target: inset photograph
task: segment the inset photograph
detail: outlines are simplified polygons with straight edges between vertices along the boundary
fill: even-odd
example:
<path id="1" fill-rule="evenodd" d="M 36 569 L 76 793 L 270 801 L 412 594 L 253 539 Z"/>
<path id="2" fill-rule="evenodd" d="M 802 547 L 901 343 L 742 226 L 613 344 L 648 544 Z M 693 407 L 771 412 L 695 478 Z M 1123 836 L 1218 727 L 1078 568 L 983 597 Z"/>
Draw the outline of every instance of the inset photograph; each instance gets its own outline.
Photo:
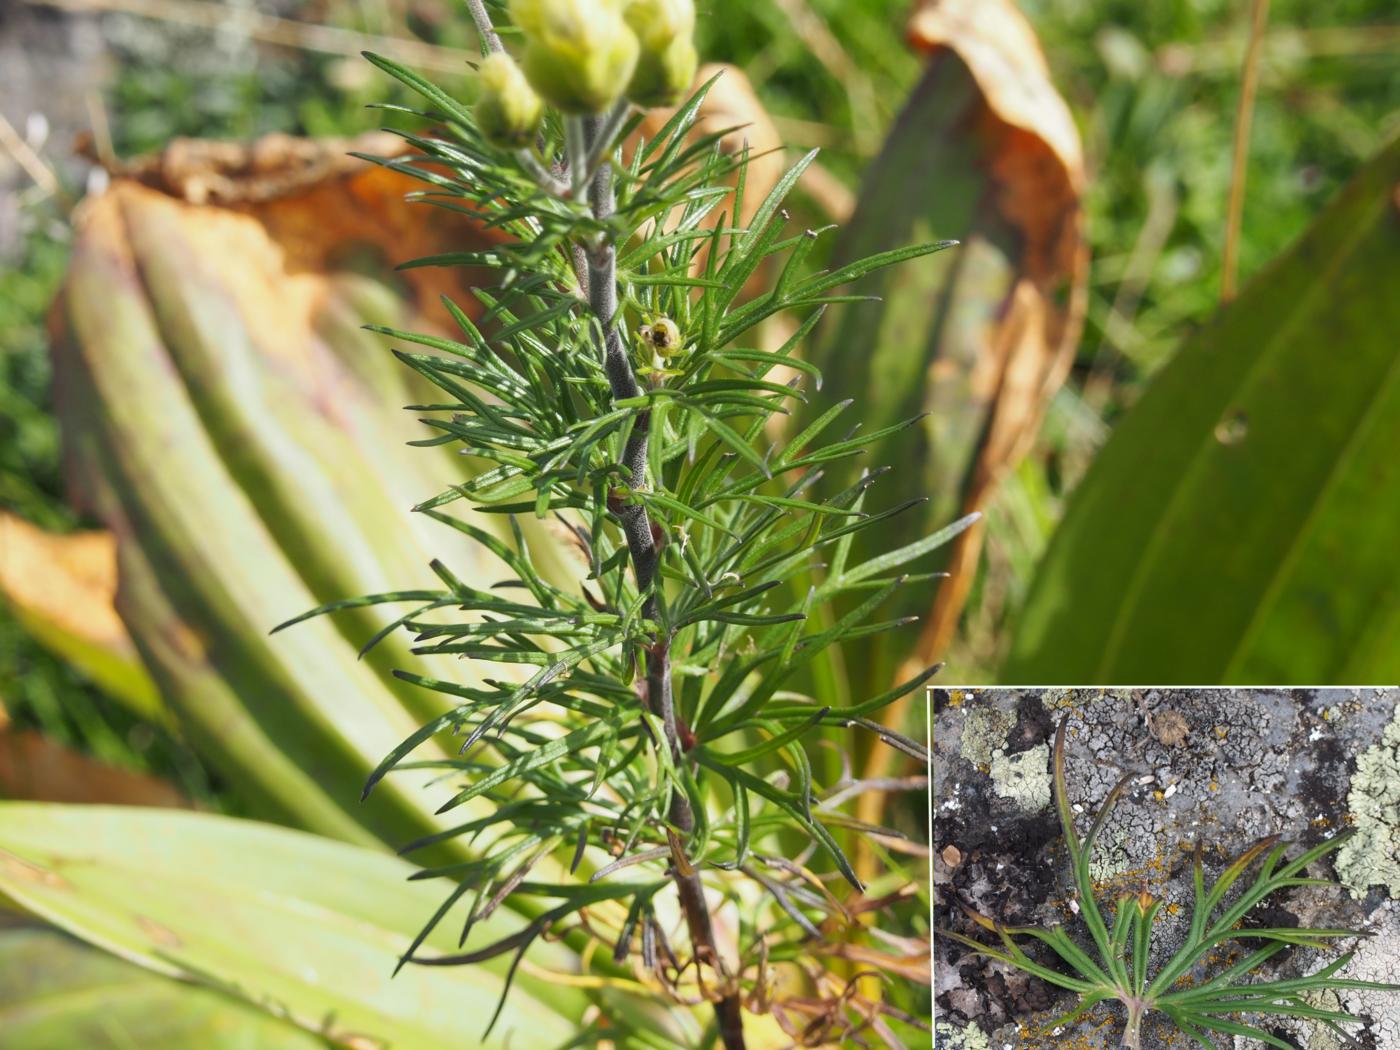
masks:
<path id="1" fill-rule="evenodd" d="M 1394 1050 L 1400 1046 L 1400 817 L 1400 689 L 1046 689 L 939 689 L 933 695 L 934 1022 L 936 1050 L 1122 1046 L 1144 1050 L 1180 1047 Z"/>

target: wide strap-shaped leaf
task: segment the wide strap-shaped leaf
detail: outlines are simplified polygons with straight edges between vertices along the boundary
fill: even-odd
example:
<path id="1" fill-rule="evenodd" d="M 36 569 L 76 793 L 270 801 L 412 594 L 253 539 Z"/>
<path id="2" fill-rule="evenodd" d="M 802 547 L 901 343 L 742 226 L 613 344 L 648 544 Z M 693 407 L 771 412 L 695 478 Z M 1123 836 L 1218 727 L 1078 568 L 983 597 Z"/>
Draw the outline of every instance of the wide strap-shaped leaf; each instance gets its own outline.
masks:
<path id="1" fill-rule="evenodd" d="M 455 659 L 411 656 L 409 634 L 396 631 L 358 660 L 359 649 L 405 611 L 386 605 L 357 605 L 269 638 L 276 624 L 327 602 L 436 583 L 430 560 L 440 556 L 465 578 L 489 584 L 511 574 L 499 558 L 408 507 L 443 490 L 460 472 L 447 453 L 406 448 L 403 442 L 428 433 L 400 409 L 427 390 L 362 323 L 404 327 L 420 306 L 450 332 L 452 321 L 437 295 L 464 290 L 458 277 L 408 275 L 414 306 L 384 280 L 346 270 L 339 261 L 344 240 L 412 255 L 449 243 L 484 246 L 494 239 L 465 220 L 412 223 L 401 212 L 405 178 L 335 161 L 323 180 L 293 185 L 258 206 L 228 208 L 190 203 L 188 186 L 164 193 L 125 179 L 81 209 L 68 277 L 54 313 L 56 398 L 75 497 L 117 537 L 117 608 L 138 653 L 191 741 L 225 778 L 250 813 L 357 842 L 398 841 L 440 828 L 411 774 L 359 805 L 364 778 L 394 744 L 447 705 L 436 695 L 389 676 L 394 667 L 471 681 L 474 669 Z M 549 576 L 559 544 L 532 532 L 534 565 Z M 476 524 L 507 538 L 508 522 L 481 518 Z M 481 280 L 481 270 L 462 270 L 460 280 Z"/>
<path id="2" fill-rule="evenodd" d="M 73 1046 L 89 1050 L 131 1050 L 136 1047 L 179 1050 L 325 1050 L 326 1040 L 226 993 L 153 973 L 79 942 L 58 931 L 40 927 L 0 929 L 0 1025 L 6 1050 L 57 1050 Z"/>
<path id="3" fill-rule="evenodd" d="M 439 886 L 407 880 L 414 867 L 389 855 L 274 826 L 206 814 L 116 807 L 5 803 L 0 804 L 0 894 L 33 914 L 156 973 L 207 983 L 285 1016 L 341 1045 L 428 1048 L 472 1046 L 551 1047 L 560 1045 L 575 1028 L 585 1004 L 582 992 L 520 972 L 490 1042 L 479 1039 L 503 989 L 502 964 L 445 969 L 409 967 L 392 977 L 398 956 L 442 900 Z M 508 934 L 520 920 L 502 911 L 481 924 L 483 940 Z M 534 965 L 565 967 L 568 950 L 550 944 L 532 955 Z M 456 950 L 456 931 L 443 926 L 428 939 L 441 952 Z"/>
<path id="4" fill-rule="evenodd" d="M 1400 295 L 1400 221 L 1395 194 L 1400 177 L 1400 140 L 1394 141 L 1367 165 L 1294 247 L 1257 277 L 1213 322 L 1186 343 L 1116 430 L 1077 491 L 1039 571 L 1021 618 L 1004 681 L 1045 683 L 1235 683 L 1392 682 L 1400 673 L 1400 604 L 1395 549 L 1400 527 Z"/>

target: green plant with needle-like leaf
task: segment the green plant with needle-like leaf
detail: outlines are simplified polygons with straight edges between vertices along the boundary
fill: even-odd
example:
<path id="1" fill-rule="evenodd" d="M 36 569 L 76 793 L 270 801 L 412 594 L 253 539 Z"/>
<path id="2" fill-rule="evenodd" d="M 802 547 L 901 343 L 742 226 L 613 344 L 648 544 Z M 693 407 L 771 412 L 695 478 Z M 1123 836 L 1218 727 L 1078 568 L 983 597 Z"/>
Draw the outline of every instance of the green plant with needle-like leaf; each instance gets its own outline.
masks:
<path id="1" fill-rule="evenodd" d="M 828 882 L 863 890 L 839 839 L 874 831 L 839 808 L 863 783 L 825 783 L 803 740 L 821 727 L 864 727 L 920 760 L 927 751 L 869 717 L 929 679 L 932 667 L 878 695 L 841 701 L 833 646 L 908 622 L 875 619 L 881 604 L 912 579 L 904 570 L 970 525 L 972 517 L 869 561 L 852 558 L 852 538 L 923 501 L 916 498 L 868 511 L 865 499 L 881 468 L 836 492 L 822 484 L 824 466 L 858 455 L 897 427 L 829 436 L 850 401 L 840 402 L 782 441 L 769 428 L 820 376 L 794 354 L 828 305 L 854 299 L 844 287 L 870 271 L 948 246 L 941 242 L 893 250 L 826 272 L 807 263 L 822 230 L 791 230 L 783 202 L 814 155 L 794 164 L 751 214 L 744 208 L 748 151 L 725 151 L 727 129 L 702 134 L 695 123 L 710 84 L 685 100 L 694 67 L 689 0 L 512 0 L 512 32 L 497 34 L 482 3 L 470 4 L 485 46 L 479 101 L 468 107 L 398 64 L 370 55 L 376 65 L 424 96 L 435 131 L 403 135 L 416 153 L 381 162 L 429 184 L 419 199 L 474 215 L 502 235 L 490 248 L 418 260 L 412 266 L 474 265 L 496 276 L 478 291 L 479 316 L 448 301 L 458 338 L 376 329 L 426 352 L 395 352 L 436 389 L 434 402 L 413 406 L 436 433 L 421 445 L 460 444 L 465 477 L 416 509 L 484 544 L 499 560 L 499 577 L 464 580 L 435 562 L 442 587 L 336 602 L 307 615 L 386 601 L 410 604 L 396 624 L 414 633 L 419 654 L 452 654 L 503 671 L 471 686 L 399 670 L 400 678 L 446 697 L 451 705 L 387 756 L 365 791 L 396 767 L 436 768 L 454 784 L 442 808 L 457 824 L 406 849 L 456 840 L 472 844 L 472 859 L 422 871 L 454 886 L 402 960 L 423 965 L 467 964 L 525 950 L 540 937 L 565 936 L 582 951 L 606 938 L 615 965 L 628 963 L 677 1003 L 712 1003 L 714 1019 L 695 1045 L 744 1046 L 743 1006 L 766 1012 L 803 1045 L 870 1034 L 900 1046 L 890 1023 L 928 1026 L 888 1001 L 870 1002 L 855 966 L 821 964 L 870 932 Z M 451 956 L 419 954 L 429 932 L 466 898 L 462 939 L 506 902 L 529 920 L 514 934 Z M 579 552 L 580 579 L 547 578 L 530 556 L 518 517 L 555 520 Z M 772 967 L 795 963 L 810 994 L 788 1015 L 773 1000 Z M 784 310 L 802 315 L 794 334 L 777 348 L 763 346 L 756 326 Z M 643 107 L 680 102 L 673 116 L 648 140 L 639 139 Z M 450 733 L 465 736 L 455 757 L 412 757 L 421 745 Z M 846 958 L 878 961 L 882 950 L 918 956 L 917 945 L 868 942 Z M 514 529 L 513 544 L 480 526 L 484 515 L 504 516 Z M 758 295 L 742 296 L 761 267 L 769 282 Z M 715 906 L 728 912 L 729 936 L 716 936 Z M 525 43 L 518 67 L 500 37 Z M 607 1038 L 625 1034 L 614 1017 Z"/>
<path id="2" fill-rule="evenodd" d="M 1365 936 L 1364 932 L 1345 929 L 1242 927 L 1251 910 L 1276 891 L 1303 886 L 1335 886 L 1334 881 L 1303 876 L 1308 866 L 1342 846 L 1351 833 L 1338 835 L 1286 861 L 1287 844 L 1274 835 L 1260 839 L 1233 860 L 1207 889 L 1199 841 L 1193 862 L 1194 906 L 1182 946 L 1152 974 L 1149 967 L 1154 923 L 1162 903 L 1144 892 L 1118 898 L 1110 928 L 1090 873 L 1090 851 L 1112 807 L 1135 776 L 1126 774 L 1109 792 L 1083 841 L 1078 838 L 1064 780 L 1067 717 L 1059 723 L 1053 756 L 1055 801 L 1074 878 L 1078 911 L 1090 935 L 1093 952 L 1081 947 L 1064 928 L 1008 927 L 962 905 L 972 922 L 1000 936 L 1000 950 L 953 931 L 939 930 L 938 934 L 1081 996 L 1074 1009 L 1051 1025 L 1069 1024 L 1103 1001 L 1118 1000 L 1126 1010 L 1127 1020 L 1121 1045 L 1139 1050 L 1143 1018 L 1154 1009 L 1166 1015 L 1179 1029 L 1204 1048 L 1216 1047 L 1207 1032 L 1249 1037 L 1286 1050 L 1290 1044 L 1262 1029 L 1235 1019 L 1246 1014 L 1284 1016 L 1317 1020 L 1351 1043 L 1339 1024 L 1362 1022 L 1346 1012 L 1318 1007 L 1305 998 L 1311 993 L 1340 989 L 1400 990 L 1399 986 L 1334 977 L 1353 957 L 1349 952 L 1307 977 L 1260 980 L 1259 967 L 1288 946 L 1322 949 L 1330 939 Z M 1212 950 L 1229 942 L 1265 941 L 1216 974 L 1197 975 Z M 1046 944 L 1073 972 L 1069 974 L 1031 958 L 1014 938 L 1026 936 Z M 1254 881 L 1229 901 L 1231 889 L 1261 857 Z"/>

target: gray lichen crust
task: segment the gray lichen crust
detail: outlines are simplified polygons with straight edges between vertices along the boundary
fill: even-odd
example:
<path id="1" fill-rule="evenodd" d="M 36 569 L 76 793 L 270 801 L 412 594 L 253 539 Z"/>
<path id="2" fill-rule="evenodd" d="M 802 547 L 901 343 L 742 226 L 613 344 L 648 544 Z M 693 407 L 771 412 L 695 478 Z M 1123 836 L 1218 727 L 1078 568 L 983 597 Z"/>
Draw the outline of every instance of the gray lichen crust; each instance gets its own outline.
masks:
<path id="1" fill-rule="evenodd" d="M 990 775 L 994 788 L 1000 796 L 1011 800 L 1021 809 L 1030 812 L 1041 810 L 1051 803 L 1051 775 L 1049 771 L 1049 746 L 1042 744 L 1016 755 L 1009 756 L 999 749 L 991 754 Z"/>

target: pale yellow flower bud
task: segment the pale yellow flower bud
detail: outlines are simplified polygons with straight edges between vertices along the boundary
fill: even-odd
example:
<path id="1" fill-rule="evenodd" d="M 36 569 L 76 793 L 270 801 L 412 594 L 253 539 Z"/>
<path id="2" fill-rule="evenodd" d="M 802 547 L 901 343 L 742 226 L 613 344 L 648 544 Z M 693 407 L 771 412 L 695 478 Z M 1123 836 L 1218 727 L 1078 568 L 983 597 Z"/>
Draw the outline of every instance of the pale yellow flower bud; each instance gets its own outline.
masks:
<path id="1" fill-rule="evenodd" d="M 523 60 L 524 73 L 535 90 L 558 109 L 571 113 L 598 113 L 606 109 L 622 95 L 637 63 L 638 41 L 622 16 L 622 0 L 511 0 L 510 14 L 527 39 Z"/>
<path id="2" fill-rule="evenodd" d="M 518 148 L 530 145 L 543 115 L 543 103 L 513 59 L 505 52 L 496 52 L 485 58 L 479 66 L 480 94 L 474 109 L 474 114 L 479 128 L 488 140 L 503 147 Z"/>
<path id="3" fill-rule="evenodd" d="M 698 63 L 698 55 L 692 40 L 695 18 L 693 0 L 631 0 L 625 11 L 625 19 L 639 40 L 640 51 L 636 67 L 627 89 L 627 97 L 638 105 L 647 107 L 676 105 L 684 98 L 694 79 Z"/>
<path id="4" fill-rule="evenodd" d="M 695 13 L 693 0 L 630 0 L 625 7 L 625 18 L 637 36 L 643 47 L 653 46 L 664 46 L 678 36 L 692 36 L 695 24 Z"/>

